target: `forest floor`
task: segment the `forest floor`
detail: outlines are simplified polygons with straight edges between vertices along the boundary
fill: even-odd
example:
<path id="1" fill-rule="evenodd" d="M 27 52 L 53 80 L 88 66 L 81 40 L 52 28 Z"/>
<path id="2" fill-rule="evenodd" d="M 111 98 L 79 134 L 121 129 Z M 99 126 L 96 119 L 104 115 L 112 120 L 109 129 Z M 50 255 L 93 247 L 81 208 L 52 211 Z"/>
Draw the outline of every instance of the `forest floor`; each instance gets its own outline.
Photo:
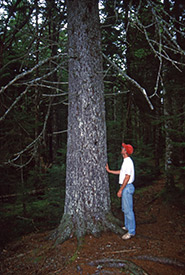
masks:
<path id="1" fill-rule="evenodd" d="M 21 237 L 20 239 L 8 244 L 1 253 L 0 258 L 1 263 L 0 274 L 6 275 L 11 274 L 18 274 L 22 275 L 27 274 L 44 274 L 81 275 L 96 274 L 147 274 L 154 275 L 158 274 L 163 275 L 176 275 L 185 274 L 185 234 L 184 230 L 185 226 L 185 211 L 177 204 L 170 204 L 163 202 L 162 197 L 158 195 L 163 188 L 163 182 L 158 182 L 135 194 L 134 199 L 135 212 L 137 225 L 137 234 L 132 238 L 128 240 L 122 240 L 121 236 L 110 232 L 103 233 L 98 239 L 90 235 L 85 237 L 80 249 L 77 249 L 77 242 L 75 237 L 73 237 L 61 245 L 54 246 L 53 241 L 47 239 L 51 231 L 34 233 Z M 122 219 L 122 214 L 120 209 L 116 208 L 112 210 L 116 217 Z"/>

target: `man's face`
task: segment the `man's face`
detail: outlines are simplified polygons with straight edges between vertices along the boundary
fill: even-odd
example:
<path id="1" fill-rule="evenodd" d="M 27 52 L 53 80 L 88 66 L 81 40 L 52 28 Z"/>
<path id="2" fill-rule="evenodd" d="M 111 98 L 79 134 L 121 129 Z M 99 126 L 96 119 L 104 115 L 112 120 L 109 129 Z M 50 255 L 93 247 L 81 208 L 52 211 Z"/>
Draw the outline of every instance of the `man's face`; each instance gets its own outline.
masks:
<path id="1" fill-rule="evenodd" d="M 123 158 L 127 156 L 127 152 L 125 148 L 123 147 L 121 147 L 121 154 L 123 157 Z"/>

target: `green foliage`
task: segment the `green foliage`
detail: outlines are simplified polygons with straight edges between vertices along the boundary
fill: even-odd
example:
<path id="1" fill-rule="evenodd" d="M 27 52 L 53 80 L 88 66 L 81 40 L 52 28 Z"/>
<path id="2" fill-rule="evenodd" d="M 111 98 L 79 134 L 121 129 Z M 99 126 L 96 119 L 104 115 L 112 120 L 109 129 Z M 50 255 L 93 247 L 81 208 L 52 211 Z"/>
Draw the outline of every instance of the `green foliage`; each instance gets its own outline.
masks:
<path id="1" fill-rule="evenodd" d="M 169 189 L 165 187 L 162 191 L 160 195 L 165 203 L 168 204 L 177 206 L 177 207 L 183 211 L 184 211 L 185 203 L 184 196 L 185 198 L 185 192 L 184 183 L 180 183 L 182 184 L 176 184 L 173 189 L 174 190 Z"/>
<path id="2" fill-rule="evenodd" d="M 45 191 L 41 192 L 38 197 L 38 194 L 34 195 L 27 195 L 25 201 L 25 196 L 19 196 L 16 202 L 12 204 L 7 202 L 0 203 L 0 217 L 1 221 L 0 230 L 0 244 L 3 245 L 7 242 L 11 241 L 12 239 L 20 237 L 21 235 L 29 233 L 35 231 L 40 231 L 48 229 L 53 229 L 58 225 L 62 215 L 64 206 L 64 201 L 65 189 L 61 187 L 62 188 L 51 188 Z M 26 213 L 24 209 L 23 200 L 25 205 Z"/>
<path id="3" fill-rule="evenodd" d="M 11 200 L 8 198 L 0 203 L 0 216 L 1 220 L 0 233 L 0 242 L 3 246 L 7 242 L 24 234 L 39 230 L 52 229 L 58 225 L 63 213 L 65 194 L 65 162 L 63 163 L 65 157 L 63 154 L 66 150 L 60 150 L 60 155 L 58 157 L 58 163 L 49 168 L 46 173 L 40 173 L 34 169 L 30 170 L 27 179 L 23 184 L 19 183 L 15 189 L 18 194 Z M 11 228 L 11 230 L 7 230 L 7 228 Z"/>
<path id="4" fill-rule="evenodd" d="M 140 59 L 144 58 L 145 57 L 146 57 L 152 53 L 148 50 L 143 48 L 139 48 L 141 49 L 137 49 L 134 53 L 135 57 L 139 58 Z"/>
<path id="5" fill-rule="evenodd" d="M 133 157 L 136 169 L 136 185 L 139 184 L 143 185 L 148 183 L 149 184 L 154 180 L 156 176 L 154 163 L 153 160 L 153 156 L 147 157 L 143 155 L 144 156 L 137 156 Z"/>
<path id="6" fill-rule="evenodd" d="M 160 176 L 158 174 L 158 167 L 155 167 L 154 152 L 153 145 L 151 144 L 147 144 L 147 145 L 141 142 L 140 143 L 136 149 L 135 152 L 132 157 L 135 165 L 135 183 L 136 187 L 139 186 L 149 185 Z"/>
<path id="7" fill-rule="evenodd" d="M 48 187 L 46 190 L 44 198 L 49 202 L 48 206 L 48 210 L 49 210 L 47 215 L 48 217 L 48 222 L 52 225 L 56 225 L 57 222 L 58 224 L 63 212 L 64 207 L 65 193 L 65 166 L 64 164 L 60 166 L 54 165 L 50 170 L 49 168 L 48 174 L 46 178 L 46 184 Z"/>

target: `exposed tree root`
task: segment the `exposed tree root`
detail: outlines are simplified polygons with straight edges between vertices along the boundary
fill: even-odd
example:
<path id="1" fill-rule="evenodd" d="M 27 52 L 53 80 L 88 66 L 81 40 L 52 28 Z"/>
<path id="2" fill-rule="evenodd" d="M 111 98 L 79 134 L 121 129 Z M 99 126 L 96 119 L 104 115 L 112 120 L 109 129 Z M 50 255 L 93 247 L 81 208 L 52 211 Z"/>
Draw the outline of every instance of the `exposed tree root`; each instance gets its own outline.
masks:
<path id="1" fill-rule="evenodd" d="M 131 258 L 133 259 L 146 260 L 150 261 L 157 262 L 164 264 L 172 265 L 180 267 L 185 267 L 185 263 L 183 262 L 177 261 L 176 259 L 172 259 L 164 257 L 156 257 L 148 255 L 141 255 L 139 256 L 135 256 Z"/>
<path id="2" fill-rule="evenodd" d="M 85 219 L 79 215 L 71 216 L 73 215 L 64 214 L 60 224 L 57 229 L 52 235 L 52 239 L 56 239 L 56 244 L 62 243 L 64 242 L 73 236 L 76 236 L 79 244 L 83 238 L 86 234 L 91 234 L 96 237 L 100 236 L 102 232 L 111 231 L 117 234 L 123 234 L 125 231 L 121 228 L 121 224 L 120 220 L 116 219 L 110 212 L 106 214 L 100 217 L 101 216 L 96 216 L 94 217 L 90 216 Z"/>
<path id="3" fill-rule="evenodd" d="M 136 264 L 132 262 L 127 260 L 117 259 L 110 259 L 106 258 L 108 259 L 102 259 L 89 262 L 88 265 L 93 266 L 98 266 L 100 269 L 100 267 L 119 268 L 125 270 L 123 271 L 128 271 L 132 273 L 130 274 L 141 275 L 148 275 L 148 273 L 140 267 L 136 265 Z"/>

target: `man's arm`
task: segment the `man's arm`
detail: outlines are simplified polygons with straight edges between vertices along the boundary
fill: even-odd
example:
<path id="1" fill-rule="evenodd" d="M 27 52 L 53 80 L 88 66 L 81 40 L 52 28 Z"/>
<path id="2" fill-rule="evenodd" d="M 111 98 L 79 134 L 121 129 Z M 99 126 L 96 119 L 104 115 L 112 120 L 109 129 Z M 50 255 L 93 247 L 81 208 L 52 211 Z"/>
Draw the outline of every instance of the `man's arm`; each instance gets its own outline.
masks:
<path id="1" fill-rule="evenodd" d="M 127 184 L 130 178 L 130 175 L 126 174 L 122 185 L 121 186 L 117 194 L 118 197 L 121 197 L 122 196 L 122 192 L 125 187 Z"/>
<path id="2" fill-rule="evenodd" d="M 111 174 L 119 175 L 120 174 L 120 170 L 110 170 L 108 164 L 106 164 L 106 167 L 105 167 L 108 173 L 113 173 Z"/>

